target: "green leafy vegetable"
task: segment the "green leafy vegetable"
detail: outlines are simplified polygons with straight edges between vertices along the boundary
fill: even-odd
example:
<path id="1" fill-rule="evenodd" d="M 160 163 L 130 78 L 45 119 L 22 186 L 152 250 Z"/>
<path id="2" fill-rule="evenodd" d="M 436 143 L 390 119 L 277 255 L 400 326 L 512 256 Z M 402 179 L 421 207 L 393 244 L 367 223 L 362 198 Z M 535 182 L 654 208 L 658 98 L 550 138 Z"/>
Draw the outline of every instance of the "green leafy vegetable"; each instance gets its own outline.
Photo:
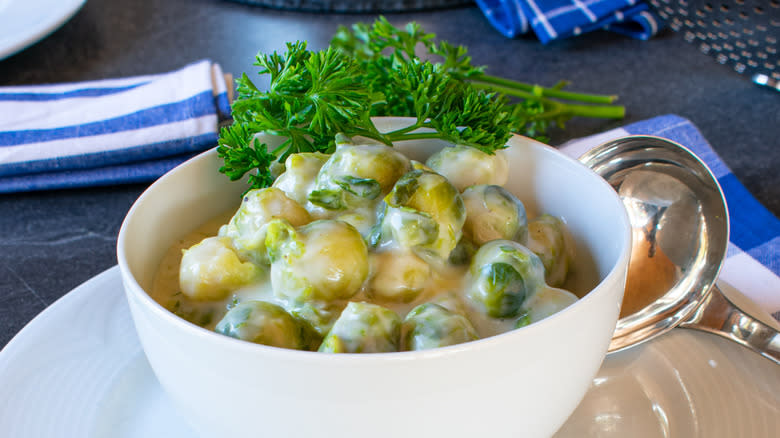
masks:
<path id="1" fill-rule="evenodd" d="M 508 105 L 520 128 L 516 132 L 534 137 L 544 134 L 550 125 L 559 125 L 574 116 L 613 118 L 623 118 L 625 110 L 622 106 L 608 105 L 616 100 L 616 96 L 579 93 L 561 90 L 569 83 L 562 81 L 549 88 L 485 74 L 486 66 L 473 66 L 468 51 L 464 46 L 455 46 L 445 41 L 435 42 L 435 34 L 425 33 L 417 23 L 410 23 L 402 30 L 395 27 L 381 16 L 373 25 L 362 23 L 354 24 L 351 29 L 341 26 L 330 45 L 360 60 L 369 73 L 373 90 L 387 90 L 387 78 L 393 76 L 388 72 L 399 57 L 410 59 L 419 58 L 415 51 L 421 47 L 425 50 L 424 57 L 437 57 L 442 59 L 437 64 L 449 75 L 459 80 L 468 82 L 477 88 L 497 93 L 498 97 L 512 97 L 520 100 Z M 389 105 L 373 115 L 415 115 L 402 105 Z M 598 105 L 584 105 L 560 102 L 552 98 L 577 102 Z"/>
<path id="2" fill-rule="evenodd" d="M 394 141 L 431 138 L 473 147 L 490 154 L 503 147 L 513 132 L 543 139 L 548 128 L 575 116 L 600 117 L 622 117 L 624 109 L 620 106 L 570 104 L 551 99 L 567 99 L 592 104 L 610 103 L 615 97 L 564 92 L 562 82 L 549 89 L 485 75 L 483 67 L 473 66 L 465 48 L 444 42 L 436 43 L 433 34 L 426 33 L 414 22 L 400 30 L 381 17 L 371 25 L 360 23 L 350 29 L 340 27 L 327 50 L 309 51 L 305 42 L 287 43 L 286 53 L 258 54 L 255 63 L 270 80 L 268 89 L 262 92 L 245 73 L 237 81 L 237 98 L 232 106 L 233 124 L 222 129 L 217 153 L 225 162 L 219 170 L 234 181 L 249 173 L 249 188 L 267 187 L 274 181 L 270 167 L 275 162 L 282 163 L 291 154 L 301 152 L 334 152 L 336 135 L 368 137 L 390 146 Z M 381 134 L 371 120 L 371 116 L 409 116 L 417 120 L 411 126 Z M 262 132 L 286 138 L 281 144 L 269 152 L 267 144 L 253 142 L 255 135 Z M 427 50 L 426 57 L 440 57 L 441 62 L 432 62 L 417 55 L 415 50 L 421 46 Z M 418 132 L 418 128 L 431 128 L 432 132 Z"/>
<path id="3" fill-rule="evenodd" d="M 257 145 L 252 144 L 252 137 L 254 133 L 250 131 L 248 125 L 235 122 L 231 127 L 222 129 L 218 149 L 218 154 L 224 160 L 224 165 L 220 168 L 220 172 L 224 173 L 232 180 L 240 179 L 245 174 L 255 169 L 264 169 L 256 174 L 250 174 L 248 181 L 250 188 L 261 188 L 270 186 L 273 182 L 269 167 L 276 157 L 268 152 L 265 144 Z"/>

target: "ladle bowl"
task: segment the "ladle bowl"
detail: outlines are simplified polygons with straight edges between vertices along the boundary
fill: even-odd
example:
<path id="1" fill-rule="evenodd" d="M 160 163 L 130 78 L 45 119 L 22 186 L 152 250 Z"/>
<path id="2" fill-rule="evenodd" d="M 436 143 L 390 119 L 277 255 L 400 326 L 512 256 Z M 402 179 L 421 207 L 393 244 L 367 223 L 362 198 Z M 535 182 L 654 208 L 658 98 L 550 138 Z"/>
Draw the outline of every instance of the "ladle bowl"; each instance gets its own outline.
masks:
<path id="1" fill-rule="evenodd" d="M 581 156 L 580 160 L 612 185 L 622 199 L 630 218 L 633 234 L 633 246 L 621 315 L 608 351 L 615 352 L 637 345 L 679 326 L 701 330 L 722 336 L 749 348 L 780 364 L 780 334 L 773 328 L 743 311 L 721 292 L 715 283 L 725 258 L 729 239 L 729 222 L 727 206 L 720 186 L 708 167 L 687 148 L 664 138 L 649 136 L 627 136 L 600 145 Z"/>

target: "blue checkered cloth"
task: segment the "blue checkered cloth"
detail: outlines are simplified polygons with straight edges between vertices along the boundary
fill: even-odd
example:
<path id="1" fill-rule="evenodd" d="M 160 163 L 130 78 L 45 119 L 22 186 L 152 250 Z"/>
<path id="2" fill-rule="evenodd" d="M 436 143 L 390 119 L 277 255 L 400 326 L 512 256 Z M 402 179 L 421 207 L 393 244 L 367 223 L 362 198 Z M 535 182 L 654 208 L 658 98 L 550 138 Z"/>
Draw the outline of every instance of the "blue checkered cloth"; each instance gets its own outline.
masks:
<path id="1" fill-rule="evenodd" d="M 559 147 L 563 152 L 576 158 L 591 148 L 608 141 L 627 135 L 651 135 L 666 138 L 687 147 L 709 167 L 721 186 L 728 208 L 730 223 L 730 239 L 726 260 L 718 277 L 754 301 L 780 321 L 780 221 L 752 196 L 715 152 L 702 134 L 691 121 L 676 115 L 665 115 L 639 122 L 589 137 L 570 141 Z"/>
<path id="2" fill-rule="evenodd" d="M 663 21 L 641 0 L 476 0 L 489 22 L 504 35 L 511 38 L 533 31 L 542 43 L 577 35 L 599 29 L 605 29 L 623 34 L 635 38 L 645 40 L 655 35 L 663 25 Z"/>

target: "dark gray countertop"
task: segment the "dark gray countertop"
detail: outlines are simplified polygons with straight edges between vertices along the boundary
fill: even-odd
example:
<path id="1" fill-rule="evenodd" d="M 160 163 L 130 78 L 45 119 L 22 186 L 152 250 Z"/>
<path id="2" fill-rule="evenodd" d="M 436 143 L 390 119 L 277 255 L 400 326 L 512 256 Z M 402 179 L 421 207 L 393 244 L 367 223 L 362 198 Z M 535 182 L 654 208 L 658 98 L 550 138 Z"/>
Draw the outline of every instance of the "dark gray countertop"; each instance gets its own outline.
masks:
<path id="1" fill-rule="evenodd" d="M 468 46 L 476 64 L 486 64 L 492 74 L 548 85 L 567 78 L 576 90 L 620 95 L 620 102 L 628 108 L 625 121 L 571 120 L 566 130 L 554 133 L 552 144 L 658 115 L 674 112 L 693 121 L 746 187 L 777 216 L 780 212 L 780 93 L 754 85 L 745 78 L 700 53 L 679 35 L 666 30 L 650 41 L 635 41 L 615 34 L 600 32 L 543 46 L 533 38 L 508 40 L 492 28 L 476 7 L 387 15 L 395 25 L 414 20 L 443 39 Z M 81 11 L 51 36 L 22 52 L 0 62 L 0 85 L 31 84 L 88 80 L 168 71 L 202 58 L 211 58 L 229 72 L 255 71 L 251 64 L 257 51 L 283 50 L 285 41 L 308 40 L 310 49 L 325 48 L 338 25 L 373 20 L 375 15 L 300 13 L 259 8 L 217 0 L 137 0 L 130 2 L 89 0 Z M 123 217 L 146 185 L 137 185 L 0 195 L 0 346 L 4 346 L 23 326 L 54 301 L 83 282 L 115 264 L 115 241 Z"/>

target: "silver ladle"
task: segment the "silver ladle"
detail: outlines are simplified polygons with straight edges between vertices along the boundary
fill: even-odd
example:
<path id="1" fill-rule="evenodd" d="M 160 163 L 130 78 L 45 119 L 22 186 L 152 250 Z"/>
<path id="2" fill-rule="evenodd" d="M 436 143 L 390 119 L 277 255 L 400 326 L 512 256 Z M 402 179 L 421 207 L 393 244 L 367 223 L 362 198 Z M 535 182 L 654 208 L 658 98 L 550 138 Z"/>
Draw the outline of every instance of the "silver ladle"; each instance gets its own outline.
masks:
<path id="1" fill-rule="evenodd" d="M 578 158 L 613 186 L 620 196 L 627 210 L 633 230 L 633 247 L 622 310 L 609 350 L 614 353 L 653 338 L 679 326 L 709 332 L 739 343 L 780 364 L 780 335 L 777 330 L 743 311 L 717 287 L 716 280 L 725 257 L 729 238 L 729 220 L 725 201 L 719 184 L 705 164 L 685 147 L 663 138 L 648 136 L 628 136 L 600 145 Z"/>

